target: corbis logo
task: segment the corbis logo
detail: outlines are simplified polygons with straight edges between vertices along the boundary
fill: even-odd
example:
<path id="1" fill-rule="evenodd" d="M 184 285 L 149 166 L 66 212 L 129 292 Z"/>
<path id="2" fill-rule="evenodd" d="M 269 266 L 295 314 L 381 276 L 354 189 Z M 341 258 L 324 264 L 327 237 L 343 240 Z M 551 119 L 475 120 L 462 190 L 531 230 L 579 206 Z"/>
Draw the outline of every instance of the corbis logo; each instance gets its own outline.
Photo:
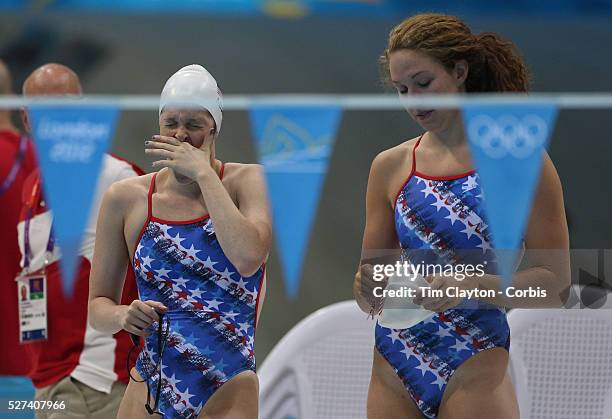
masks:
<path id="1" fill-rule="evenodd" d="M 503 158 L 509 155 L 515 158 L 522 159 L 529 157 L 545 143 L 548 136 L 548 126 L 543 118 L 534 114 L 525 115 L 521 118 L 508 114 L 495 118 L 482 114 L 471 119 L 468 125 L 468 132 L 470 140 L 491 158 Z"/>

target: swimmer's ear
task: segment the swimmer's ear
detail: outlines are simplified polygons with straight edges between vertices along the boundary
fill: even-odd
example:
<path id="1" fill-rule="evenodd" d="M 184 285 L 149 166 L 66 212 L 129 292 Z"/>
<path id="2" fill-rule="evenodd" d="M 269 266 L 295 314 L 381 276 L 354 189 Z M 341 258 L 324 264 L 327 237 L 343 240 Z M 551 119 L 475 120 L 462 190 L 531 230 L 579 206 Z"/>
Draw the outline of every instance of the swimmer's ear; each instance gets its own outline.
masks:
<path id="1" fill-rule="evenodd" d="M 27 133 L 31 133 L 31 127 L 29 121 L 29 117 L 27 111 L 23 107 L 20 111 L 20 115 L 22 124 Z"/>
<path id="2" fill-rule="evenodd" d="M 469 70 L 469 66 L 466 60 L 457 60 L 455 64 L 453 71 L 453 76 L 456 81 L 458 86 L 463 85 L 468 76 Z"/>

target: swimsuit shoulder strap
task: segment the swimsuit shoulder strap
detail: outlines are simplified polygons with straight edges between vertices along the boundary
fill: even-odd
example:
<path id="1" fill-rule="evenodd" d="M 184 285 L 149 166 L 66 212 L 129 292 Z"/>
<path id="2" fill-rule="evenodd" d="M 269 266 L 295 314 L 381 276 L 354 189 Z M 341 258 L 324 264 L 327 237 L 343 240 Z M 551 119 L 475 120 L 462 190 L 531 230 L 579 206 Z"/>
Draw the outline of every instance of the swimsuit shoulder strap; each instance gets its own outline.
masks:
<path id="1" fill-rule="evenodd" d="M 424 132 L 418 139 L 415 144 L 412 150 L 412 163 L 411 174 L 414 174 L 416 170 L 416 150 L 420 143 L 424 135 Z"/>
<path id="2" fill-rule="evenodd" d="M 152 216 L 152 197 L 156 187 L 156 177 L 158 173 L 154 173 L 152 177 L 148 193 L 148 218 L 150 219 Z"/>

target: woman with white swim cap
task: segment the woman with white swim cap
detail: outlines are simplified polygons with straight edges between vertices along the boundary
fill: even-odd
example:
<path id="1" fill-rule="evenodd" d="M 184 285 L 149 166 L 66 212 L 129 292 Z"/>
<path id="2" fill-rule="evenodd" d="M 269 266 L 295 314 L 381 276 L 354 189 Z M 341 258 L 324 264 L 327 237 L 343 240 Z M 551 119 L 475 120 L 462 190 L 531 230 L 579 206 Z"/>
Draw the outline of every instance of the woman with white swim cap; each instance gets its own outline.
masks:
<path id="1" fill-rule="evenodd" d="M 160 133 L 145 141 L 145 153 L 158 159 L 153 165 L 159 172 L 115 183 L 105 195 L 100 213 L 90 288 L 90 322 L 96 329 L 111 332 L 126 331 L 132 334 L 136 346 L 139 336 L 145 337 L 145 344 L 131 372 L 131 378 L 119 411 L 118 418 L 138 418 L 157 413 L 169 418 L 199 418 L 255 419 L 258 414 L 258 381 L 255 374 L 254 335 L 264 287 L 264 264 L 271 244 L 271 224 L 262 168 L 258 165 L 222 162 L 215 155 L 215 145 L 222 123 L 222 98 L 215 79 L 200 65 L 191 65 L 181 69 L 168 79 L 160 96 L 159 117 Z M 135 271 L 140 300 L 121 302 L 122 284 L 128 262 Z"/>

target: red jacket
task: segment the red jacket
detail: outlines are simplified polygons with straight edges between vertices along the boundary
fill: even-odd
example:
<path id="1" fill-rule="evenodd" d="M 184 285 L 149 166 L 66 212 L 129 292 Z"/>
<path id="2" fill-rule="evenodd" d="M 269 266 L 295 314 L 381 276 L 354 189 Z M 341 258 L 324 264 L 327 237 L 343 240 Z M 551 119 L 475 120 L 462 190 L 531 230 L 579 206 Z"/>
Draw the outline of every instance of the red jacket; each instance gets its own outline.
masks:
<path id="1" fill-rule="evenodd" d="M 19 271 L 19 264 L 20 256 L 17 238 L 17 227 L 21 205 L 21 193 L 24 181 L 27 177 L 36 167 L 35 154 L 31 143 L 28 139 L 22 161 L 14 168 L 16 159 L 19 153 L 21 138 L 19 134 L 15 132 L 3 130 L 0 134 L 0 185 L 4 184 L 12 168 L 16 171 L 12 181 L 6 190 L 0 192 L 0 229 L 2 236 L 0 243 L 0 282 L 2 286 L 0 294 L 0 306 L 2 310 L 2 320 L 0 324 L 0 336 L 2 336 L 2 357 L 0 357 L 0 375 L 26 375 L 30 369 L 29 359 L 23 356 L 23 348 L 19 343 L 19 321 L 17 299 L 17 286 L 15 278 Z"/>
<path id="2" fill-rule="evenodd" d="M 142 170 L 130 163 L 110 155 L 105 155 L 97 189 L 92 206 L 92 214 L 85 229 L 83 242 L 80 252 L 80 264 L 74 287 L 74 296 L 70 298 L 64 295 L 59 268 L 60 249 L 56 246 L 50 258 L 50 264 L 47 268 L 47 308 L 48 340 L 25 344 L 32 364 L 32 369 L 29 375 L 37 388 L 52 384 L 69 375 L 97 390 L 109 392 L 114 381 L 128 382 L 126 363 L 127 352 L 131 346 L 129 335 L 123 331 L 111 336 L 94 330 L 87 322 L 89 277 L 95 239 L 95 226 L 102 196 L 113 182 L 126 178 L 143 174 Z M 25 183 L 22 198 L 23 206 L 18 227 L 20 246 L 23 250 L 24 223 L 29 203 L 33 212 L 30 224 L 31 271 L 42 268 L 45 257 L 47 241 L 51 225 L 51 214 L 42 196 L 30 203 L 34 186 L 40 181 L 38 172 L 33 172 Z M 136 284 L 132 269 L 128 267 L 123 291 L 122 304 L 128 304 L 138 297 Z"/>

